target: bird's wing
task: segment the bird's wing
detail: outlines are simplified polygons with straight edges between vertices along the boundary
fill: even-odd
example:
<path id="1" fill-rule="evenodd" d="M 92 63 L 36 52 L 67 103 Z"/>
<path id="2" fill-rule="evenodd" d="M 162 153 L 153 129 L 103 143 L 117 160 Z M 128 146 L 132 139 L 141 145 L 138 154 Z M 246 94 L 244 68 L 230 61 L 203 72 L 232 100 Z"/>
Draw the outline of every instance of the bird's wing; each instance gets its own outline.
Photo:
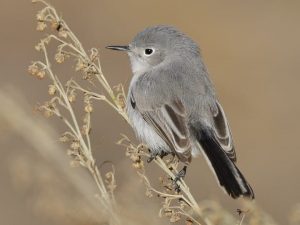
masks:
<path id="1" fill-rule="evenodd" d="M 180 100 L 175 100 L 152 110 L 148 110 L 144 111 L 140 109 L 139 110 L 142 115 L 144 119 L 157 133 L 167 144 L 174 152 L 182 162 L 191 162 L 191 152 L 189 136 L 189 131 L 187 126 L 186 117 L 186 112 L 184 106 Z"/>
<path id="2" fill-rule="evenodd" d="M 236 155 L 233 143 L 233 141 L 229 125 L 222 107 L 218 101 L 216 101 L 216 106 L 217 106 L 215 111 L 213 114 L 213 137 L 230 159 L 234 162 L 236 161 Z"/>

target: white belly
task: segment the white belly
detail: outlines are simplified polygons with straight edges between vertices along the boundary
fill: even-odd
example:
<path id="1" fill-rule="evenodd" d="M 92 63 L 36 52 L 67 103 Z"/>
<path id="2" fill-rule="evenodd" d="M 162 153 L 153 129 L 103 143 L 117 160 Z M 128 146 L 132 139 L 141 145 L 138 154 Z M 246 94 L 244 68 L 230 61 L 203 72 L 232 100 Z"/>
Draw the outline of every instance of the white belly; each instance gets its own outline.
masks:
<path id="1" fill-rule="evenodd" d="M 162 151 L 169 152 L 171 151 L 167 144 L 165 142 L 155 131 L 151 126 L 147 124 L 138 111 L 132 108 L 130 101 L 128 101 L 127 108 L 128 113 L 130 121 L 134 129 L 136 135 L 139 140 L 148 146 L 151 150 L 152 151 Z"/>

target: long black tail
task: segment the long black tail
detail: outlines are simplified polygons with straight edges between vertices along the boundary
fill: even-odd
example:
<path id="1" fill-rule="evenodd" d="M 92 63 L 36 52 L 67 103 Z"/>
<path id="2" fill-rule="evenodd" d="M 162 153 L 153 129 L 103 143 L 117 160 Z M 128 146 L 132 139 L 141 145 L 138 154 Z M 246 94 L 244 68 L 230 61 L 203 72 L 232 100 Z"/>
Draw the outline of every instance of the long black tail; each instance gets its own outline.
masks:
<path id="1" fill-rule="evenodd" d="M 210 129 L 201 129 L 201 131 L 198 130 L 196 134 L 198 140 L 200 144 L 203 149 L 205 156 L 208 162 L 211 166 L 217 178 L 219 183 L 231 197 L 236 198 L 243 196 L 254 200 L 254 193 L 251 187 L 247 182 L 243 175 L 232 161 L 213 137 L 209 130 Z"/>

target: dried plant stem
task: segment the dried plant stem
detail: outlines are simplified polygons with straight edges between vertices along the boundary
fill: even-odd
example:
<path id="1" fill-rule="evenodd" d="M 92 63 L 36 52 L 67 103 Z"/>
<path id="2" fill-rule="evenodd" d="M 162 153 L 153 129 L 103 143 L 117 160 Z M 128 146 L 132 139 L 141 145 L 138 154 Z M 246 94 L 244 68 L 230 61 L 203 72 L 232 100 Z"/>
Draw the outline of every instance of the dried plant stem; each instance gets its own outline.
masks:
<path id="1" fill-rule="evenodd" d="M 210 221 L 206 218 L 203 216 L 202 211 L 197 202 L 191 193 L 188 186 L 183 179 L 180 179 L 180 184 L 179 182 L 180 189 L 184 194 L 187 197 L 184 197 L 184 199 L 192 209 L 196 215 L 197 215 L 203 219 L 207 225 L 211 225 Z M 159 158 L 156 158 L 154 162 L 164 171 L 173 179 L 175 179 L 175 174 L 170 170 L 162 159 L 158 157 Z M 175 168 L 175 172 L 178 173 L 178 172 Z M 193 218 L 191 215 L 190 218 Z M 198 224 L 200 224 L 199 222 Z"/>
<path id="2" fill-rule="evenodd" d="M 82 153 L 77 155 L 80 161 L 80 164 L 88 169 L 92 175 L 99 190 L 101 198 L 101 202 L 107 213 L 111 215 L 109 218 L 111 218 L 112 224 L 121 224 L 115 211 L 115 205 L 110 196 L 110 194 L 107 190 L 94 159 L 92 152 L 88 131 L 85 132 L 85 139 L 82 134 L 72 106 L 68 98 L 67 92 L 56 75 L 52 71 L 50 62 L 48 56 L 47 48 L 46 47 L 46 42 L 50 39 L 45 39 L 40 42 L 40 47 L 43 53 L 44 53 L 45 63 L 39 61 L 35 63 L 42 67 L 46 71 L 53 83 L 53 84 L 58 92 L 59 97 L 55 97 L 50 101 L 54 102 L 57 101 L 60 105 L 68 111 L 71 118 L 71 121 L 61 114 L 59 110 L 55 107 L 51 108 L 44 107 L 45 109 L 50 111 L 62 119 L 62 120 L 71 131 L 71 136 L 75 137 L 75 139 L 79 141 Z M 90 126 L 90 111 L 87 114 L 87 125 Z M 48 36 L 52 38 L 55 36 L 54 35 Z"/>

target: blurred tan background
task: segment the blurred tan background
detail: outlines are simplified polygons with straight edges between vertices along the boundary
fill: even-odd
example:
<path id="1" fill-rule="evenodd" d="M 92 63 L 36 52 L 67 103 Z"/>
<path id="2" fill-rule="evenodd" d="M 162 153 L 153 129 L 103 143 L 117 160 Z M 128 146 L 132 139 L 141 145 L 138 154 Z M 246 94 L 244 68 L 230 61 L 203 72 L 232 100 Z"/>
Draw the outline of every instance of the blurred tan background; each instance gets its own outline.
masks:
<path id="1" fill-rule="evenodd" d="M 299 142 L 300 112 L 299 94 L 300 72 L 300 1 L 292 0 L 240 1 L 236 0 L 218 1 L 201 0 L 197 1 L 182 1 L 176 0 L 158 1 L 118 1 L 112 0 L 66 1 L 52 0 L 51 2 L 61 14 L 86 48 L 95 47 L 100 49 L 103 71 L 112 86 L 123 82 L 127 88 L 131 75 L 127 55 L 105 50 L 105 46 L 111 44 L 127 44 L 137 32 L 148 26 L 158 24 L 171 24 L 182 30 L 200 44 L 203 56 L 219 96 L 230 122 L 236 146 L 238 158 L 238 165 L 254 188 L 257 203 L 280 224 L 287 224 L 290 212 L 296 204 L 300 202 L 300 146 Z M 43 123 L 44 119 L 33 113 L 32 109 L 36 103 L 47 99 L 47 81 L 36 81 L 27 75 L 27 67 L 32 60 L 41 56 L 34 50 L 34 46 L 43 35 L 35 31 L 35 15 L 40 6 L 31 4 L 30 1 L 1 1 L 0 14 L 1 38 L 0 47 L 1 51 L 0 58 L 1 65 L 0 90 L 4 90 L 9 86 L 23 95 L 22 102 L 30 105 L 22 108 L 38 123 Z M 0 224 L 60 224 L 49 216 L 45 216 L 33 207 L 37 208 L 42 207 L 34 203 L 40 198 L 35 195 L 37 186 L 28 186 L 24 188 L 14 181 L 12 171 L 18 174 L 28 183 L 35 169 L 31 167 L 39 160 L 32 160 L 32 164 L 24 163 L 32 155 L 31 150 L 32 146 L 6 123 L 0 120 L 0 141 L 1 145 L 0 170 Z M 124 156 L 124 150 L 114 144 L 120 138 L 119 133 L 125 133 L 133 136 L 132 131 L 110 108 L 103 104 L 94 115 L 101 114 L 101 118 L 94 123 L 93 144 L 98 162 L 109 159 L 116 164 L 117 180 L 120 190 L 126 189 L 128 180 L 136 175 L 131 168 L 129 160 Z M 203 159 L 199 158 L 190 166 L 186 179 L 197 199 L 215 199 L 221 201 L 224 207 L 233 213 L 238 206 L 236 202 L 223 194 Z M 140 204 L 144 207 L 142 186 L 137 185 L 130 188 L 133 192 L 140 196 Z M 61 131 L 62 127 L 56 119 L 50 119 L 52 129 Z M 156 215 L 155 200 L 148 205 L 152 218 Z M 55 188 L 55 181 L 47 185 L 50 190 Z M 13 167 L 16 162 L 21 163 L 21 167 Z"/>

